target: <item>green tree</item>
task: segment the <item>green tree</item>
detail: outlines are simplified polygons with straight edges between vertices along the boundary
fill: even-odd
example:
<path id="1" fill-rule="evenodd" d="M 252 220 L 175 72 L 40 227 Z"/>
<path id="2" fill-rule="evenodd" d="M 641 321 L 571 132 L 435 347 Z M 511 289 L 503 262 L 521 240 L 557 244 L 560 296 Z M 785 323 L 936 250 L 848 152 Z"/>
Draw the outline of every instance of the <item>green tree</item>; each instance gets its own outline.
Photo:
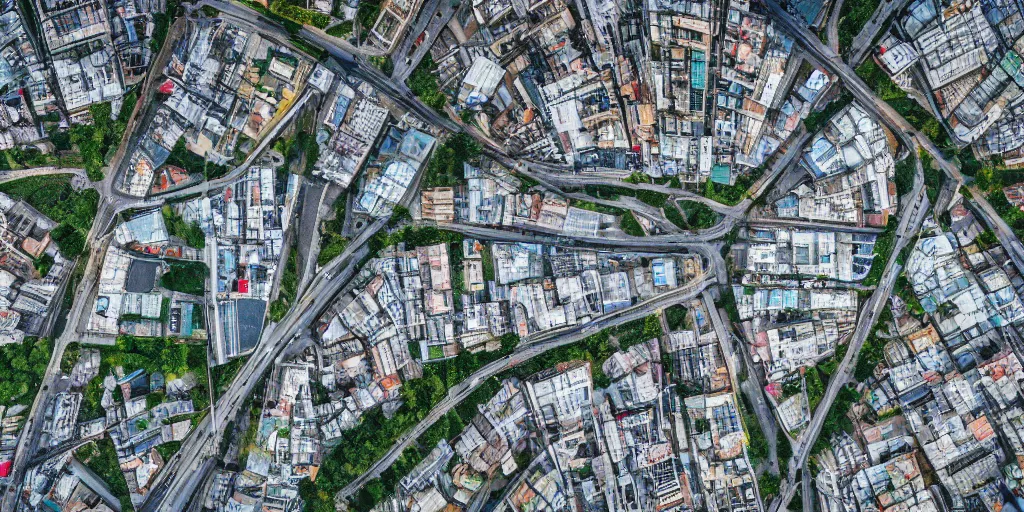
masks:
<path id="1" fill-rule="evenodd" d="M 209 275 L 209 269 L 205 263 L 193 261 L 171 261 L 169 264 L 169 269 L 160 279 L 160 286 L 175 291 L 200 296 L 205 294 L 205 282 Z"/>
<path id="2" fill-rule="evenodd" d="M 422 102 L 440 112 L 444 113 L 444 107 L 447 103 L 447 97 L 440 89 L 436 75 L 437 67 L 429 53 L 420 61 L 420 62 L 409 77 L 408 82 L 410 88 L 414 95 L 418 97 Z"/>

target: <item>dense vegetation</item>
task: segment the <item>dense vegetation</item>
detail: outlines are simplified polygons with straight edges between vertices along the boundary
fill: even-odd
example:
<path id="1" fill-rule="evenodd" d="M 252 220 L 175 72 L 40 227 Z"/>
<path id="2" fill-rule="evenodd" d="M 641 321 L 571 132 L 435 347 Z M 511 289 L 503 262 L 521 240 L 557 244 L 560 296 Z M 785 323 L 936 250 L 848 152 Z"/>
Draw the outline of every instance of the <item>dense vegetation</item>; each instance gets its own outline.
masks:
<path id="1" fill-rule="evenodd" d="M 587 194 L 602 199 L 615 200 L 622 196 L 634 197 L 647 204 L 656 208 L 661 208 L 665 206 L 669 196 L 660 192 L 642 189 L 634 189 L 622 187 L 606 185 L 587 185 L 583 188 Z"/>
<path id="2" fill-rule="evenodd" d="M 227 389 L 244 364 L 248 359 L 248 355 L 230 360 L 228 363 L 210 368 L 210 375 L 213 387 L 215 397 L 219 398 Z"/>
<path id="3" fill-rule="evenodd" d="M 731 286 L 720 287 L 720 298 L 715 302 L 715 306 L 721 308 L 725 309 L 730 322 L 737 324 L 742 323 L 738 313 L 734 292 Z"/>
<path id="4" fill-rule="evenodd" d="M 483 271 L 483 276 L 486 281 L 495 281 L 494 262 L 493 257 L 491 253 L 491 249 L 489 244 L 484 244 L 480 252 L 481 256 Z"/>
<path id="5" fill-rule="evenodd" d="M 745 173 L 738 175 L 733 185 L 725 185 L 712 182 L 710 179 L 705 182 L 703 193 L 704 197 L 726 205 L 736 205 L 744 199 L 748 197 L 748 191 L 764 173 L 765 168 L 762 166 Z"/>
<path id="6" fill-rule="evenodd" d="M 527 193 L 531 189 L 539 185 L 540 183 L 539 181 L 527 175 L 519 173 L 516 173 L 516 178 L 520 181 L 519 189 L 520 193 Z"/>
<path id="7" fill-rule="evenodd" d="M 182 442 L 180 441 L 170 441 L 157 446 L 156 449 L 159 454 L 164 461 L 168 460 L 180 449 Z"/>
<path id="8" fill-rule="evenodd" d="M 389 76 L 393 73 L 394 67 L 394 63 L 390 56 L 385 55 L 383 56 L 371 56 L 367 59 L 370 63 L 372 65 L 386 75 Z"/>
<path id="9" fill-rule="evenodd" d="M 513 338 L 503 339 L 502 349 L 497 353 L 463 354 L 453 359 L 427 365 L 422 379 L 407 381 L 401 389 L 405 403 L 392 419 L 386 420 L 379 408 L 364 415 L 360 426 L 343 434 L 343 439 L 325 460 L 316 481 L 303 480 L 300 484 L 300 494 L 306 502 L 306 511 L 325 512 L 334 510 L 333 497 L 335 493 L 361 474 L 393 446 L 396 439 L 426 416 L 430 409 L 446 395 L 449 388 L 462 381 L 489 361 L 511 352 L 515 345 Z M 604 360 L 613 353 L 609 330 L 604 330 L 577 343 L 550 350 L 518 365 L 485 382 L 465 401 L 420 438 L 425 451 L 430 451 L 429 443 L 461 431 L 460 423 L 465 423 L 475 412 L 475 403 L 482 403 L 493 395 L 501 379 L 514 376 L 522 379 L 564 361 L 583 360 L 590 362 L 595 386 L 604 387 L 610 383 L 600 367 Z M 390 490 L 395 482 L 426 455 L 413 448 L 405 450 L 394 467 L 384 474 L 382 479 L 370 483 L 355 498 L 356 510 L 367 510 Z M 654 333 L 647 319 L 641 319 L 639 324 L 631 323 L 629 328 L 640 333 Z M 619 327 L 620 345 L 641 337 L 625 333 L 626 327 Z"/>
<path id="10" fill-rule="evenodd" d="M 869 20 L 879 4 L 879 0 L 869 0 L 865 1 L 859 1 L 843 2 L 840 12 L 839 24 L 838 28 L 840 53 L 844 53 L 849 50 L 854 38 L 858 35 Z"/>
<path id="11" fill-rule="evenodd" d="M 205 179 L 210 180 L 218 178 L 227 174 L 230 170 L 228 166 L 210 163 L 205 158 L 194 153 L 188 150 L 183 137 L 175 143 L 166 162 L 167 165 L 171 165 L 179 167 L 190 173 L 201 173 Z"/>
<path id="12" fill-rule="evenodd" d="M 806 129 L 809 133 L 814 133 L 822 129 L 829 120 L 838 112 L 852 101 L 852 95 L 848 92 L 844 90 L 842 94 L 837 98 L 832 99 L 821 111 L 811 111 L 803 121 Z"/>
<path id="13" fill-rule="evenodd" d="M 669 307 L 664 310 L 664 312 L 669 329 L 673 332 L 690 328 L 691 326 L 688 317 L 688 310 L 685 306 L 677 304 Z"/>
<path id="14" fill-rule="evenodd" d="M 927 196 L 931 204 L 935 204 L 944 181 L 945 177 L 944 173 L 935 167 L 934 160 L 929 153 L 925 152 L 923 149 L 919 149 L 919 157 L 921 160 Z"/>
<path id="15" fill-rule="evenodd" d="M 33 265 L 40 277 L 44 277 L 48 275 L 50 269 L 55 262 L 54 258 L 48 254 L 44 253 L 41 257 L 33 259 Z"/>
<path id="16" fill-rule="evenodd" d="M 643 202 L 656 208 L 661 208 L 665 206 L 669 195 L 660 192 L 640 189 L 636 191 L 636 197 Z"/>
<path id="17" fill-rule="evenodd" d="M 758 478 L 758 490 L 763 501 L 769 502 L 771 498 L 779 493 L 781 481 L 781 476 L 765 470 Z"/>
<path id="18" fill-rule="evenodd" d="M 830 449 L 832 436 L 844 431 L 853 432 L 853 425 L 847 414 L 852 406 L 860 397 L 855 388 L 848 384 L 841 388 L 827 414 L 819 434 L 812 448 L 812 453 L 817 454 L 826 449 Z"/>
<path id="19" fill-rule="evenodd" d="M 901 273 L 897 278 L 894 291 L 904 302 L 907 306 L 907 310 L 910 314 L 921 318 L 925 312 L 918 298 L 914 293 L 905 273 Z"/>
<path id="20" fill-rule="evenodd" d="M 410 75 L 408 79 L 408 84 L 413 94 L 417 97 L 425 104 L 442 113 L 444 112 L 444 108 L 448 101 L 446 96 L 439 86 L 436 74 L 437 66 L 428 52 L 420 62 Z"/>
<path id="21" fill-rule="evenodd" d="M 1003 164 L 1001 160 L 997 159 L 991 165 L 983 167 L 976 173 L 974 185 L 982 191 L 986 193 L 996 191 L 1001 192 L 1002 188 L 1019 183 L 1024 182 L 1024 169 L 1015 169 L 1003 168 Z M 962 188 L 961 192 L 967 189 Z"/>
<path id="22" fill-rule="evenodd" d="M 1024 182 L 1024 169 L 1012 169 L 1002 168 L 1002 161 L 996 161 L 991 165 L 983 167 L 977 172 L 974 185 L 980 190 L 988 202 L 997 213 L 1007 224 L 1019 238 L 1024 238 L 1024 211 L 1008 202 L 1002 189 L 1008 186 Z M 961 186 L 961 191 L 969 200 L 972 195 L 969 189 Z"/>
<path id="23" fill-rule="evenodd" d="M 330 23 L 330 16 L 304 8 L 306 4 L 302 2 L 294 2 L 287 0 L 274 0 L 269 3 L 269 8 L 250 0 L 242 0 L 243 3 L 277 21 L 286 21 L 291 23 L 282 23 L 291 34 L 297 33 L 301 26 L 307 24 L 322 29 Z"/>
<path id="24" fill-rule="evenodd" d="M 614 327 L 609 328 L 609 333 L 616 338 L 620 350 L 625 350 L 635 345 L 649 341 L 651 339 L 660 337 L 664 334 L 657 314 L 642 318 L 624 323 Z"/>
<path id="25" fill-rule="evenodd" d="M 322 267 L 335 258 L 343 253 L 348 243 L 348 239 L 342 236 L 346 214 L 347 204 L 347 195 L 343 194 L 336 199 L 334 205 L 334 218 L 324 222 L 321 231 L 320 250 L 317 256 L 317 264 Z"/>
<path id="26" fill-rule="evenodd" d="M 79 155 L 74 154 L 68 151 L 70 144 L 67 133 L 58 132 L 52 136 L 58 140 L 62 137 L 64 141 L 64 148 L 59 151 L 47 154 L 42 153 L 38 149 L 15 147 L 5 150 L 0 150 L 0 170 L 15 170 L 29 168 L 50 166 L 63 167 L 77 167 L 82 165 L 82 161 Z"/>
<path id="27" fill-rule="evenodd" d="M 179 6 L 178 0 L 167 0 L 165 11 L 157 11 L 152 13 L 153 16 L 154 26 L 150 43 L 150 47 L 154 54 L 159 53 L 165 42 L 171 25 L 177 17 Z M 204 12 L 206 12 L 205 7 L 209 6 L 204 6 Z"/>
<path id="28" fill-rule="evenodd" d="M 71 175 L 53 175 L 26 178 L 0 184 L 0 191 L 15 199 L 22 199 L 58 224 L 50 233 L 51 237 L 57 244 L 62 254 L 70 259 L 86 252 L 85 242 L 97 212 L 99 193 L 94 189 L 85 189 L 77 192 L 71 185 Z"/>
<path id="29" fill-rule="evenodd" d="M 114 445 L 110 437 L 105 437 L 99 440 L 84 445 L 76 450 L 74 454 L 76 458 L 84 464 L 102 480 L 109 489 L 112 495 L 120 500 L 121 510 L 126 511 L 133 510 L 128 487 L 124 476 L 121 471 Z"/>
<path id="30" fill-rule="evenodd" d="M 312 171 L 319 156 L 319 146 L 316 142 L 315 135 L 306 131 L 298 131 L 293 138 L 280 138 L 275 141 L 273 149 L 281 154 L 285 158 L 287 162 L 301 162 L 302 166 L 298 166 L 293 170 L 298 174 L 308 176 L 312 176 Z"/>
<path id="31" fill-rule="evenodd" d="M 1024 211 L 1017 207 L 1009 203 L 1004 194 L 1001 190 L 995 190 L 986 196 L 989 203 L 1011 228 L 1017 237 L 1024 239 Z"/>
<path id="32" fill-rule="evenodd" d="M 69 130 L 69 142 L 77 146 L 83 160 L 83 165 L 91 181 L 99 181 L 103 179 L 102 169 L 109 158 L 121 142 L 129 119 L 137 101 L 137 95 L 134 91 L 125 96 L 119 112 L 115 119 L 112 119 L 112 108 L 110 102 L 95 104 L 89 107 L 92 120 L 92 124 L 86 125 L 75 124 Z"/>
<path id="33" fill-rule="evenodd" d="M 598 204 L 592 202 L 577 200 L 573 199 L 571 204 L 572 206 L 585 210 L 616 216 L 622 216 L 626 214 L 626 210 L 614 207 Z"/>
<path id="34" fill-rule="evenodd" d="M 809 410 L 814 411 L 824 396 L 825 387 L 819 371 L 817 367 L 810 367 L 805 372 L 804 379 L 806 387 L 806 392 Z"/>
<path id="35" fill-rule="evenodd" d="M 386 247 L 400 243 L 404 243 L 407 249 L 411 248 L 437 244 L 442 242 L 450 244 L 450 254 L 457 246 L 461 254 L 462 234 L 453 232 L 440 230 L 431 226 L 416 227 L 406 226 L 390 233 L 378 232 L 370 240 L 368 244 L 371 254 L 376 254 Z"/>
<path id="36" fill-rule="evenodd" d="M 205 284 L 206 280 L 209 276 L 209 269 L 205 263 L 198 261 L 168 261 L 170 268 L 160 279 L 160 286 L 175 291 L 200 296 L 204 295 L 205 291 Z"/>
<path id="37" fill-rule="evenodd" d="M 675 205 L 669 205 L 663 210 L 666 218 L 675 225 L 681 229 L 686 230 L 691 230 L 690 226 L 686 218 Z"/>
<path id="38" fill-rule="evenodd" d="M 675 208 L 675 205 L 670 204 L 666 206 L 664 210 L 667 218 L 674 224 L 683 229 L 694 231 L 711 228 L 718 223 L 719 217 L 717 213 L 704 203 L 694 201 L 684 200 L 678 202 L 679 208 Z"/>
<path id="39" fill-rule="evenodd" d="M 896 240 L 896 231 L 898 222 L 894 219 L 890 219 L 883 232 L 877 236 L 874 247 L 874 259 L 867 275 L 862 282 L 866 286 L 874 286 L 878 284 L 890 256 L 894 248 Z"/>
<path id="40" fill-rule="evenodd" d="M 636 217 L 634 212 L 629 211 L 625 211 L 622 215 L 620 223 L 620 227 L 627 235 L 639 237 L 645 236 L 645 232 Z"/>
<path id="41" fill-rule="evenodd" d="M 83 399 L 79 413 L 79 420 L 87 420 L 102 417 L 103 411 L 100 401 L 103 393 L 102 381 L 114 368 L 121 366 L 126 374 L 141 368 L 150 374 L 160 371 L 168 382 L 191 371 L 196 377 L 199 384 L 189 392 L 197 412 L 209 406 L 209 399 L 207 379 L 207 354 L 205 345 L 185 344 L 175 343 L 172 339 L 156 338 L 137 338 L 126 334 L 118 337 L 114 346 L 89 346 L 101 352 L 99 376 L 91 380 L 84 390 Z M 62 363 L 66 361 L 71 365 L 77 359 L 80 348 L 77 344 L 70 344 L 67 349 Z"/>
<path id="42" fill-rule="evenodd" d="M 759 490 L 763 501 L 768 502 L 768 498 L 778 494 L 780 487 L 782 477 L 788 474 L 788 466 L 789 460 L 792 456 L 792 448 L 789 439 L 780 427 L 776 431 L 776 452 L 780 473 L 777 475 L 767 470 L 758 478 Z M 800 500 L 796 500 L 796 502 L 790 504 L 789 508 L 794 511 L 801 510 L 795 507 L 801 506 Z M 753 445 L 753 438 L 751 442 Z"/>
<path id="43" fill-rule="evenodd" d="M 738 392 L 740 413 L 748 436 L 748 455 L 751 465 L 755 467 L 769 460 L 770 450 L 770 446 L 757 418 L 753 411 L 753 407 L 745 393 Z"/>
<path id="44" fill-rule="evenodd" d="M 23 343 L 11 344 L 0 346 L 0 367 L 7 369 L 0 376 L 0 406 L 10 406 L 18 404 L 27 405 L 31 404 L 46 372 L 46 368 L 52 353 L 52 345 L 49 339 L 44 338 L 26 337 Z"/>
<path id="45" fill-rule="evenodd" d="M 331 27 L 326 30 L 327 34 L 331 36 L 346 39 L 353 33 L 353 20 L 347 20 Z M 360 2 L 359 6 L 361 7 L 365 2 Z"/>
<path id="46" fill-rule="evenodd" d="M 869 335 L 862 346 L 857 358 L 853 376 L 858 382 L 863 382 L 872 376 L 875 369 L 884 359 L 884 348 L 887 341 L 877 335 L 879 328 L 889 323 L 892 319 L 892 315 L 891 310 L 887 307 L 883 307 L 877 322 L 873 327 Z"/>
<path id="47" fill-rule="evenodd" d="M 427 188 L 456 186 L 464 182 L 465 178 L 464 171 L 464 163 L 478 157 L 482 150 L 481 146 L 467 134 L 461 132 L 451 136 L 435 148 L 426 168 L 423 178 L 423 186 Z"/>
<path id="48" fill-rule="evenodd" d="M 916 155 L 912 152 L 909 156 L 895 163 L 895 176 L 894 180 L 897 188 L 897 194 L 901 197 L 913 189 L 914 176 L 916 172 Z"/>
<path id="49" fill-rule="evenodd" d="M 356 18 L 361 26 L 367 31 L 371 30 L 379 16 L 381 7 L 381 0 L 361 0 L 358 4 Z"/>
<path id="50" fill-rule="evenodd" d="M 165 204 L 162 208 L 162 214 L 169 234 L 183 240 L 188 246 L 200 249 L 205 248 L 205 234 L 200 227 L 198 223 L 186 223 L 183 218 L 174 211 L 169 204 Z"/>
<path id="51" fill-rule="evenodd" d="M 277 299 L 272 302 L 269 307 L 269 317 L 271 321 L 278 322 L 283 318 L 294 304 L 297 294 L 298 279 L 297 254 L 297 247 L 293 246 L 289 251 L 287 262 L 282 268 L 283 273 L 281 277 Z"/>

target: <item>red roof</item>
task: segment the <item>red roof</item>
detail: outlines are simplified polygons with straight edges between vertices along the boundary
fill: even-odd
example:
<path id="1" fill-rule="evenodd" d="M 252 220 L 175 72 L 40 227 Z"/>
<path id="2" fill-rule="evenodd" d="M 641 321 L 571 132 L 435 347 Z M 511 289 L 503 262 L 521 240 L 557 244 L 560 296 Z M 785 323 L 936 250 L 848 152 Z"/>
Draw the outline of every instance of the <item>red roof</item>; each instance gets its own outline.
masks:
<path id="1" fill-rule="evenodd" d="M 241 293 L 248 293 L 249 289 L 249 281 L 244 279 L 238 281 L 238 292 Z"/>
<path id="2" fill-rule="evenodd" d="M 12 464 L 12 460 L 8 460 L 0 464 L 0 477 L 7 477 L 10 475 L 10 471 Z"/>
<path id="3" fill-rule="evenodd" d="M 158 91 L 162 94 L 171 94 L 174 89 L 174 84 L 169 78 L 159 87 Z"/>

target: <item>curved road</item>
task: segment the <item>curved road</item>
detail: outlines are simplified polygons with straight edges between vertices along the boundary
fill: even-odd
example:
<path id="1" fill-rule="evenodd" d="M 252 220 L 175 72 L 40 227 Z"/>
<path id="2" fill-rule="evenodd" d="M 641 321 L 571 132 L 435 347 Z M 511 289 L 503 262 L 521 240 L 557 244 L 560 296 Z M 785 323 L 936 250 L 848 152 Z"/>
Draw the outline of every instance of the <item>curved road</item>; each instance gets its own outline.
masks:
<path id="1" fill-rule="evenodd" d="M 333 296 L 346 280 L 339 276 L 333 281 L 324 277 L 336 274 L 340 267 L 351 273 L 355 253 L 387 221 L 382 218 L 361 234 L 311 285 L 309 291 L 281 322 L 265 332 L 257 353 L 247 363 L 217 405 L 217 416 L 225 418 L 232 417 L 244 403 L 259 378 L 279 353 L 333 300 Z M 172 509 L 162 504 L 165 497 L 189 496 L 194 488 L 196 472 L 210 465 L 203 463 L 209 449 L 215 447 L 217 433 L 210 431 L 211 422 L 209 416 L 197 428 L 157 478 L 149 499 L 141 510 Z M 931 142 L 917 132 L 886 104 L 880 101 L 832 51 L 822 48 L 819 40 L 812 35 L 810 42 L 804 40 L 807 27 L 798 27 L 784 11 L 775 17 L 806 47 L 832 71 L 843 78 L 859 100 L 902 133 L 913 138 L 933 155 L 942 156 Z M 464 131 L 463 127 L 416 100 L 404 84 L 396 84 L 357 57 L 351 74 L 365 80 L 401 105 L 429 122 L 453 132 Z M 664 250 L 677 250 L 680 244 L 699 244 L 723 237 L 731 226 L 722 221 L 720 229 L 704 234 L 685 234 L 617 241 L 631 247 L 653 247 L 663 243 Z M 304 27 L 300 33 L 305 38 L 323 47 L 334 56 L 351 61 L 352 55 L 341 41 Z M 104 194 L 104 213 L 98 219 L 97 225 L 104 229 L 124 202 Z M 235 4 L 216 0 L 203 1 L 231 14 L 254 19 L 262 19 L 251 11 Z M 767 186 L 786 165 L 779 165 L 756 186 L 755 198 L 765 192 Z M 935 158 L 954 178 L 959 176 L 958 171 L 942 158 Z M 877 291 L 870 302 L 874 312 L 884 300 L 875 300 L 882 295 Z M 788 151 L 782 161 L 791 162 L 801 151 Z M 900 244 L 905 243 L 903 224 L 908 223 L 909 215 L 901 223 Z M 710 250 L 717 273 L 717 251 Z M 489 145 L 489 151 L 495 151 L 511 161 L 505 154 Z M 739 210 L 741 206 L 727 207 L 715 203 L 718 207 Z M 779 7 L 771 0 L 767 4 L 774 10 Z M 744 209 L 751 203 L 748 199 L 741 203 Z M 273 30 L 276 25 L 267 21 L 266 26 Z M 920 189 L 918 185 L 916 197 L 920 205 Z M 94 241 L 96 233 L 90 233 L 90 242 Z M 615 244 L 616 240 L 602 240 L 608 244 Z M 809 135 L 805 134 L 802 139 L 805 143 Z M 76 309 L 82 308 L 76 299 Z"/>
<path id="2" fill-rule="evenodd" d="M 883 273 L 883 281 L 864 304 L 846 355 L 827 386 L 824 397 L 815 411 L 810 424 L 795 447 L 794 457 L 790 461 L 789 474 L 780 491 L 779 497 L 770 504 L 769 511 L 776 512 L 786 507 L 795 493 L 798 484 L 795 480 L 797 469 L 804 465 L 821 430 L 827 413 L 841 388 L 852 378 L 852 371 L 861 348 L 886 302 L 900 270 L 896 260 L 901 250 L 914 236 L 928 211 L 928 201 L 924 194 L 923 170 L 918 158 L 913 190 L 903 199 L 895 244 Z M 885 122 L 912 152 L 918 145 L 933 155 L 942 168 L 955 180 L 962 182 L 959 170 L 947 162 L 932 142 L 914 129 L 908 122 L 886 103 L 875 95 L 847 64 L 828 48 L 803 25 L 792 17 L 773 0 L 766 0 L 766 4 L 773 15 L 773 20 L 781 25 L 814 57 L 831 72 L 841 77 L 858 102 Z"/>
<path id="3" fill-rule="evenodd" d="M 469 396 L 480 384 L 506 370 L 550 350 L 577 342 L 603 329 L 648 316 L 655 310 L 683 302 L 699 296 L 712 283 L 708 278 L 713 268 L 700 277 L 673 291 L 601 317 L 550 340 L 521 345 L 510 355 L 484 366 L 468 379 L 449 389 L 448 396 L 443 399 L 412 429 L 401 436 L 387 453 L 358 478 L 334 495 L 336 504 L 345 501 L 369 481 L 377 477 L 395 462 L 402 452 L 438 420 Z"/>

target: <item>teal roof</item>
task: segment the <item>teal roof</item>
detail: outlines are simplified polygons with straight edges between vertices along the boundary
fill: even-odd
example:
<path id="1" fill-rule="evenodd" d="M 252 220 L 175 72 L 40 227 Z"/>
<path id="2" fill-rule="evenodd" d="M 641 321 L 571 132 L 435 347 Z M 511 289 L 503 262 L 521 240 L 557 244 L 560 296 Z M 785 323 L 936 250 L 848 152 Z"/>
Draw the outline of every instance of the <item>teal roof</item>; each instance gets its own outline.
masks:
<path id="1" fill-rule="evenodd" d="M 691 71 L 690 76 L 692 88 L 699 89 L 706 89 L 706 63 L 704 59 L 704 52 L 695 50 L 692 54 L 691 59 Z"/>
<path id="2" fill-rule="evenodd" d="M 1004 56 L 1000 63 L 1000 67 L 1008 74 L 1009 74 L 1018 85 L 1024 86 L 1024 60 L 1014 51 L 1010 49 Z"/>
<path id="3" fill-rule="evenodd" d="M 727 185 L 731 185 L 731 174 L 729 166 L 722 164 L 715 164 L 711 170 L 711 180 L 716 183 Z"/>
<path id="4" fill-rule="evenodd" d="M 188 337 L 192 335 L 193 325 L 193 305 L 190 303 L 183 303 L 181 310 L 180 327 L 181 335 Z"/>

